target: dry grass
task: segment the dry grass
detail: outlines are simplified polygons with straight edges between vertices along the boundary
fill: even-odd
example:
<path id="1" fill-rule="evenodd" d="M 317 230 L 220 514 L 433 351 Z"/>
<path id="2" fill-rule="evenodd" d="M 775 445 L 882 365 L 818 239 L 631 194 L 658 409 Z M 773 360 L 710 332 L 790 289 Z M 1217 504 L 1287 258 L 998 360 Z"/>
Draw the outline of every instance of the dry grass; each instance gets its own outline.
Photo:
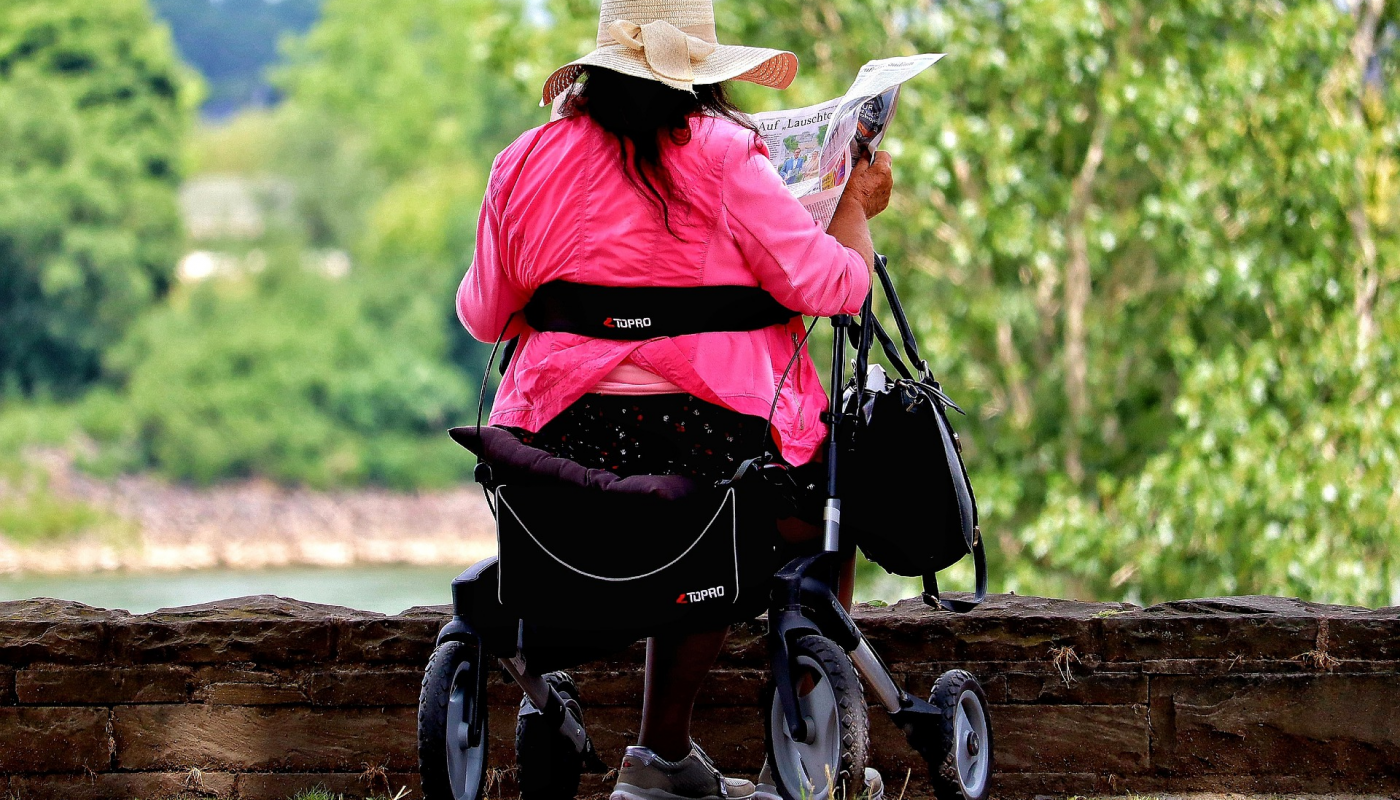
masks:
<path id="1" fill-rule="evenodd" d="M 1075 682 L 1070 667 L 1071 663 L 1080 663 L 1080 660 L 1072 645 L 1050 648 L 1051 662 L 1067 688 Z"/>

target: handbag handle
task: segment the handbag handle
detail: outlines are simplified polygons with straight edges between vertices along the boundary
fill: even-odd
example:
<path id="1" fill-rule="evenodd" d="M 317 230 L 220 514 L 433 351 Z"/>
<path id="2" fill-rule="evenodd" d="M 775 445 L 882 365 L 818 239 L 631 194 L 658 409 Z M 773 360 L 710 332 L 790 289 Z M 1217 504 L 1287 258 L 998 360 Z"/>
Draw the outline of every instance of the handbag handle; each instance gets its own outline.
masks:
<path id="1" fill-rule="evenodd" d="M 911 366 L 919 372 L 922 378 L 930 378 L 928 364 L 921 356 L 915 336 L 887 268 L 887 258 L 881 254 L 876 254 L 874 261 L 874 270 L 879 280 L 903 342 L 904 349 Z"/>

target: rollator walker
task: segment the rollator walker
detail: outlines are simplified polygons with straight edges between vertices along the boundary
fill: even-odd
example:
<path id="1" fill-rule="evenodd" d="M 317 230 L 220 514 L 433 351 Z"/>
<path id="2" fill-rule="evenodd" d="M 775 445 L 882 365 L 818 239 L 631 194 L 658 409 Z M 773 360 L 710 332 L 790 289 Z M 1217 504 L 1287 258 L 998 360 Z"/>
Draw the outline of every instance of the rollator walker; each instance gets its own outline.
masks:
<path id="1" fill-rule="evenodd" d="M 763 695 L 766 753 L 779 794 L 788 800 L 828 800 L 860 796 L 870 754 L 865 686 L 928 764 L 934 793 L 939 800 L 981 800 L 989 796 L 993 765 L 993 734 L 985 694 L 974 675 L 956 668 L 938 678 L 929 700 L 911 695 L 899 685 L 836 597 L 836 585 L 842 558 L 840 487 L 837 480 L 838 432 L 848 421 L 843 401 L 849 332 L 856 329 L 850 315 L 831 318 L 834 338 L 827 419 L 833 430 L 826 454 L 826 493 L 820 551 L 788 559 L 767 582 L 766 602 L 771 680 Z M 577 794 L 582 771 L 607 771 L 586 732 L 580 688 L 564 670 L 617 653 L 650 632 L 579 627 L 591 598 L 579 597 L 570 619 L 553 624 L 548 616 L 522 614 L 518 603 L 503 595 L 502 568 L 518 569 L 503 541 L 501 554 L 474 565 L 452 582 L 454 617 L 441 631 L 423 680 L 418 719 L 419 758 L 425 800 L 480 800 L 490 788 L 487 680 L 494 660 L 523 692 L 516 723 L 516 779 L 524 800 L 569 800 Z M 476 469 L 500 525 L 521 507 L 520 493 L 492 472 L 499 466 L 483 459 Z M 484 435 L 479 427 L 453 430 L 456 438 Z M 536 313 L 530 324 L 550 325 Z M 924 600 L 937 604 L 936 593 Z"/>

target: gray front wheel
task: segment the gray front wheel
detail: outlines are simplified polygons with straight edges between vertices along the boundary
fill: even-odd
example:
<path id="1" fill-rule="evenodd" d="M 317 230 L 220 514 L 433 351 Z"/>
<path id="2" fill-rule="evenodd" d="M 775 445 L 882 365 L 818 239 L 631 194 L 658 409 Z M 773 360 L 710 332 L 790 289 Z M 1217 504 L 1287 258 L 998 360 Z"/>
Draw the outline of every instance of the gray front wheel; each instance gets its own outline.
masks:
<path id="1" fill-rule="evenodd" d="M 788 800 L 832 800 L 862 795 L 869 750 L 868 714 L 861 685 L 847 653 L 831 640 L 820 636 L 810 635 L 798 638 L 790 652 L 794 660 L 792 677 L 797 691 L 798 709 L 806 722 L 808 735 L 804 741 L 793 740 L 775 687 L 769 686 L 766 721 L 766 742 L 770 766 L 778 791 Z"/>
<path id="2" fill-rule="evenodd" d="M 943 758 L 939 764 L 929 763 L 937 800 L 983 800 L 989 796 L 993 769 L 993 737 L 985 693 L 975 677 L 963 670 L 952 670 L 939 677 L 929 701 L 942 713 L 942 736 L 945 750 Z"/>
<path id="3" fill-rule="evenodd" d="M 475 643 L 447 642 L 436 648 L 425 671 L 420 697 L 418 720 L 418 744 L 420 772 L 425 800 L 478 800 L 484 796 L 488 744 L 486 684 L 486 672 L 481 661 L 480 647 Z"/>

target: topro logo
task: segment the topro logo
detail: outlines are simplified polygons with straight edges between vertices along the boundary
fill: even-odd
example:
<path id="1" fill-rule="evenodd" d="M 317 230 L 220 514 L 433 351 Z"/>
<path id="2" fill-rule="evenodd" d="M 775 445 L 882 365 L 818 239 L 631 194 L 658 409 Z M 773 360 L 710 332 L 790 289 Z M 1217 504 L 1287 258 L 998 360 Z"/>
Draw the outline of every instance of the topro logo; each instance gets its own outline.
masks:
<path id="1" fill-rule="evenodd" d="M 644 328 L 649 327 L 653 324 L 650 317 L 638 318 L 617 318 L 609 317 L 602 323 L 607 327 L 621 329 Z"/>
<path id="2" fill-rule="evenodd" d="M 676 601 L 677 604 L 683 604 L 696 603 L 711 599 L 722 598 L 725 593 L 725 587 L 721 585 L 696 592 L 685 592 L 681 593 Z"/>

